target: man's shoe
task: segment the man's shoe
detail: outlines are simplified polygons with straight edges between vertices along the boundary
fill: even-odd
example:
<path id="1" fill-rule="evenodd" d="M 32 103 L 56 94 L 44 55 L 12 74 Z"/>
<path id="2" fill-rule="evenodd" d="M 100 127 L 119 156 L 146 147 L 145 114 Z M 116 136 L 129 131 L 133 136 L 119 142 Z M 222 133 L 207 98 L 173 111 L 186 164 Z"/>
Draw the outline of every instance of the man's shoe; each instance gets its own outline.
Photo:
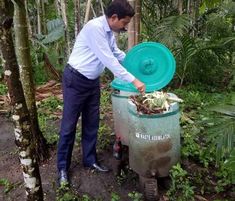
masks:
<path id="1" fill-rule="evenodd" d="M 109 172 L 110 170 L 110 169 L 102 165 L 97 164 L 99 163 L 95 163 L 90 166 L 88 167 L 99 172 Z"/>
<path id="2" fill-rule="evenodd" d="M 68 175 L 67 171 L 63 170 L 62 170 L 60 171 L 59 172 L 59 179 L 58 177 L 59 186 L 62 187 L 69 186 L 69 182 Z"/>

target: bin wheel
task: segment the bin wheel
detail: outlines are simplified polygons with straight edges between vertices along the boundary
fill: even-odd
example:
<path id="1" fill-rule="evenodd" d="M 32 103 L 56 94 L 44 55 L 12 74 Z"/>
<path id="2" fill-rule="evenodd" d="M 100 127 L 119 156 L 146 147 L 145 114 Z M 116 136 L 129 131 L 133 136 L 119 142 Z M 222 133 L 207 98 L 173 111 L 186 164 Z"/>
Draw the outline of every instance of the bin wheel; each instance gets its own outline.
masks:
<path id="1" fill-rule="evenodd" d="M 140 176 L 140 182 L 141 190 L 143 191 L 144 195 L 146 201 L 155 201 L 159 200 L 158 187 L 157 183 L 157 179 L 153 178 L 148 178 Z"/>

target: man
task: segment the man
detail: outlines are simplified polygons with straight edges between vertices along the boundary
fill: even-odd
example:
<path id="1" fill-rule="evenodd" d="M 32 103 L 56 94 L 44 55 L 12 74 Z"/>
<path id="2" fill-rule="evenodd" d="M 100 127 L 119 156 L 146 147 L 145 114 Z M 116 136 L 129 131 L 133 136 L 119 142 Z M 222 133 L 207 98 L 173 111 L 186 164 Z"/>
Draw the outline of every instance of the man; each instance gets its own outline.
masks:
<path id="1" fill-rule="evenodd" d="M 100 93 L 99 77 L 106 66 L 116 77 L 117 77 L 128 82 L 132 82 L 137 89 L 143 94 L 145 91 L 145 85 L 126 70 L 120 63 L 125 58 L 125 53 L 118 49 L 113 32 L 119 32 L 127 26 L 134 14 L 134 10 L 126 0 L 113 0 L 105 11 L 105 15 L 89 21 L 80 32 L 76 39 L 75 44 L 63 74 L 63 93 L 64 105 L 57 156 L 57 166 L 59 173 L 59 184 L 65 183 L 68 184 L 69 182 L 67 173 L 69 169 L 75 137 L 76 127 L 79 116 L 82 114 L 82 143 L 83 165 L 86 167 L 94 169 L 100 172 L 108 172 L 109 169 L 99 164 L 97 160 L 96 150 L 97 134 L 99 126 L 99 115 Z"/>

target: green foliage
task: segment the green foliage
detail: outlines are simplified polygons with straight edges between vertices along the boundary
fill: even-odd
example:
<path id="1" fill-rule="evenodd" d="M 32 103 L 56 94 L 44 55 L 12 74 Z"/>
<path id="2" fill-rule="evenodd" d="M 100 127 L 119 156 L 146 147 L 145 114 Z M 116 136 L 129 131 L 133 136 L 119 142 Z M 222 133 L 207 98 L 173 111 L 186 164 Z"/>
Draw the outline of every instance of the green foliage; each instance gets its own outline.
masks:
<path id="1" fill-rule="evenodd" d="M 77 195 L 79 194 L 74 190 L 73 189 L 66 186 L 61 186 L 63 187 L 59 187 L 56 191 L 56 201 L 101 201 L 101 199 L 97 198 L 95 198 L 95 199 L 86 194 L 81 195 Z"/>
<path id="2" fill-rule="evenodd" d="M 64 24 L 62 19 L 54 19 L 47 22 L 47 28 L 48 34 L 44 36 L 42 41 L 40 41 L 44 44 L 46 44 L 54 42 L 58 40 L 62 37 L 64 36 Z"/>
<path id="3" fill-rule="evenodd" d="M 92 201 L 94 199 L 91 199 L 88 195 L 84 194 L 86 195 L 82 195 L 81 200 L 82 201 Z"/>
<path id="4" fill-rule="evenodd" d="M 111 109 L 111 104 L 110 93 L 111 93 L 108 88 L 104 88 L 101 90 L 100 105 L 100 122 L 98 134 L 98 140 L 97 147 L 102 150 L 108 147 L 110 144 L 111 135 L 112 131 L 110 125 L 107 124 L 107 120 L 111 117 L 109 117 Z"/>
<path id="5" fill-rule="evenodd" d="M 3 192 L 6 194 L 8 193 L 19 185 L 20 184 L 15 184 L 10 182 L 8 179 L 2 178 L 0 180 L 0 186 L 3 186 L 4 188 Z"/>
<path id="6" fill-rule="evenodd" d="M 234 44 L 233 20 L 235 3 L 231 1 L 203 1 L 202 7 L 207 8 L 213 8 L 209 10 L 201 8 L 201 15 L 196 19 L 191 19 L 187 14 L 179 15 L 166 15 L 173 11 L 170 2 L 161 1 L 157 2 L 151 1 L 143 1 L 143 11 L 147 11 L 142 17 L 143 23 L 144 41 L 150 40 L 160 42 L 164 44 L 171 49 L 175 56 L 177 65 L 177 72 L 175 77 L 177 81 L 177 85 L 180 86 L 191 83 L 196 84 L 203 84 L 213 88 L 224 88 L 229 85 L 232 79 L 233 69 L 233 65 L 231 61 L 233 60 Z M 163 8 L 167 5 L 167 12 Z"/>
<path id="7" fill-rule="evenodd" d="M 216 161 L 214 161 L 216 150 L 215 146 L 206 141 L 204 138 L 206 138 L 203 134 L 203 127 L 199 128 L 196 127 L 200 125 L 195 125 L 193 124 L 184 129 L 185 130 L 183 134 L 182 135 L 182 142 L 181 155 L 183 159 L 190 159 L 194 161 L 199 164 L 204 165 L 202 166 L 207 167 Z"/>
<path id="8" fill-rule="evenodd" d="M 188 160 L 206 168 L 215 167 L 210 174 L 211 178 L 216 178 L 216 187 L 213 187 L 208 184 L 201 189 L 200 192 L 204 193 L 208 191 L 214 191 L 219 192 L 226 191 L 233 182 L 234 184 L 234 156 L 233 154 L 235 142 L 234 131 L 235 126 L 234 121 L 232 108 L 235 107 L 231 105 L 228 107 L 223 106 L 223 104 L 234 104 L 234 95 L 225 93 L 225 94 L 220 93 L 220 94 L 213 93 L 213 94 L 197 91 L 196 89 L 190 90 L 189 87 L 184 90 L 180 89 L 175 93 L 185 100 L 182 106 L 183 111 L 181 123 L 183 127 L 182 138 L 182 144 L 181 153 L 182 159 Z M 190 177 L 190 181 L 196 185 L 201 182 L 195 174 L 193 177 Z M 229 116 L 223 116 L 218 113 L 214 113 L 214 110 Z M 218 107 L 210 107 L 213 105 L 220 103 Z"/>
<path id="9" fill-rule="evenodd" d="M 117 201 L 121 200 L 120 196 L 115 192 L 112 192 L 111 195 L 111 201 Z"/>
<path id="10" fill-rule="evenodd" d="M 59 136 L 58 135 L 58 128 L 51 122 L 54 122 L 56 118 L 59 118 L 56 116 L 52 115 L 54 111 L 59 110 L 61 110 L 62 106 L 62 101 L 57 98 L 53 96 L 49 98 L 41 102 L 42 103 L 38 105 L 38 119 L 40 128 L 43 134 L 46 139 L 48 144 L 56 144 L 58 140 Z"/>
<path id="11" fill-rule="evenodd" d="M 77 195 L 75 195 L 75 194 L 70 188 L 65 186 L 63 186 L 59 187 L 56 191 L 56 201 L 79 201 L 79 199 Z"/>
<path id="12" fill-rule="evenodd" d="M 39 110 L 45 110 L 45 112 L 52 112 L 56 110 L 57 109 L 61 109 L 62 101 L 55 96 L 52 96 L 48 98 L 43 100 L 38 107 Z"/>
<path id="13" fill-rule="evenodd" d="M 172 184 L 170 189 L 168 190 L 167 194 L 170 200 L 171 201 L 186 201 L 190 200 L 194 201 L 194 188 L 196 187 L 191 186 L 190 181 L 187 175 L 187 171 L 183 170 L 179 163 L 171 168 L 170 172 L 170 176 L 172 180 Z"/>
<path id="14" fill-rule="evenodd" d="M 180 80 L 180 87 L 184 83 L 201 83 L 217 87 L 223 87 L 228 85 L 231 79 L 232 65 L 228 56 L 228 48 L 235 38 L 234 37 L 224 38 L 220 40 L 216 40 L 203 41 L 199 39 L 196 40 L 192 38 L 186 37 L 181 38 L 182 46 L 177 47 L 173 51 L 176 57 L 177 62 L 178 66 L 177 72 L 177 76 Z"/>
<path id="15" fill-rule="evenodd" d="M 221 119 L 220 122 L 220 123 L 216 125 L 212 128 L 209 130 L 207 140 L 209 140 L 216 145 L 216 160 L 217 164 L 222 160 L 220 159 L 228 158 L 228 157 L 233 149 L 234 149 L 235 141 L 235 124 L 234 119 L 227 119 L 227 118 L 222 121 Z"/>
<path id="16" fill-rule="evenodd" d="M 42 47 L 36 44 L 35 45 L 31 45 L 30 50 L 31 48 L 31 57 L 32 61 L 33 75 L 34 81 L 36 85 L 44 84 L 48 79 L 49 78 L 46 72 L 43 59 L 43 54 Z"/>
<path id="17" fill-rule="evenodd" d="M 178 16 L 170 16 L 162 19 L 160 22 L 159 26 L 155 26 L 155 31 L 154 40 L 156 40 L 164 44 L 171 49 L 173 49 L 182 46 L 182 42 L 180 38 L 184 36 L 191 26 L 191 21 L 189 16 L 187 15 L 182 15 Z"/>
<path id="18" fill-rule="evenodd" d="M 51 124 L 52 120 L 52 118 L 47 115 L 40 113 L 39 112 L 38 117 L 39 125 L 44 137 L 45 137 L 48 144 L 52 145 L 56 144 L 59 138 L 58 132 L 58 128 L 56 127 L 54 126 L 56 125 Z"/>
<path id="19" fill-rule="evenodd" d="M 100 105 L 100 109 L 101 119 L 103 119 L 105 114 L 109 111 L 111 110 L 111 97 L 110 99 L 111 92 L 108 88 L 104 88 L 101 90 Z"/>
<path id="20" fill-rule="evenodd" d="M 6 94 L 8 90 L 6 85 L 1 83 L 0 84 L 0 95 L 6 95 Z"/>
<path id="21" fill-rule="evenodd" d="M 226 191 L 227 187 L 228 189 L 231 184 L 234 184 L 234 170 L 231 170 L 231 169 L 227 167 L 222 164 L 221 164 L 215 175 L 216 175 L 217 179 L 217 182 L 215 187 L 215 191 L 218 193 Z"/>
<path id="22" fill-rule="evenodd" d="M 143 199 L 142 200 L 143 195 L 141 193 L 134 191 L 129 193 L 128 194 L 128 198 L 129 196 L 132 200 L 133 201 L 142 201 Z"/>
<path id="23" fill-rule="evenodd" d="M 235 184 L 235 150 L 234 147 L 230 154 L 230 156 L 226 159 L 224 163 L 224 167 L 227 171 L 225 172 L 227 172 L 229 177 L 230 177 L 232 185 L 233 184 Z"/>
<path id="24" fill-rule="evenodd" d="M 192 157 L 198 157 L 200 152 L 200 146 L 197 142 L 198 138 L 195 138 L 195 136 L 196 136 L 198 132 L 197 133 L 193 133 L 193 134 L 185 132 L 183 135 L 183 145 L 181 151 L 182 157 L 184 157 L 188 158 L 189 156 Z"/>
<path id="25" fill-rule="evenodd" d="M 183 89 L 177 89 L 175 90 L 175 94 L 180 97 L 180 98 L 184 100 L 184 102 L 180 104 L 182 110 L 187 110 L 197 109 L 204 105 L 204 104 L 208 103 L 209 100 L 206 97 L 209 95 L 207 94 L 201 93 L 196 89 L 185 88 Z"/>
<path id="26" fill-rule="evenodd" d="M 112 132 L 110 127 L 105 122 L 101 121 L 100 124 L 98 134 L 98 141 L 97 148 L 102 150 L 106 148 L 110 145 L 111 135 Z"/>
<path id="27" fill-rule="evenodd" d="M 45 70 L 44 65 L 43 63 L 38 63 L 38 65 L 35 65 L 33 68 L 33 74 L 34 80 L 37 86 L 38 85 L 43 84 L 47 82 L 49 78 Z"/>
<path id="28" fill-rule="evenodd" d="M 121 33 L 119 34 L 117 43 L 120 50 L 127 51 L 128 47 L 128 35 L 125 31 L 124 33 Z"/>
<path id="29" fill-rule="evenodd" d="M 211 8 L 217 7 L 221 2 L 221 0 L 204 0 L 202 3 L 201 7 L 205 9 L 208 8 L 210 9 Z M 205 11 L 204 9 L 203 11 Z"/>
<path id="30" fill-rule="evenodd" d="M 48 34 L 46 35 L 40 34 L 42 35 L 36 35 L 36 38 L 34 38 L 33 43 L 34 44 L 33 49 L 32 47 L 34 53 L 33 56 L 33 64 L 35 65 L 34 70 L 36 72 L 34 72 L 36 83 L 42 83 L 46 81 L 50 78 L 48 74 L 47 73 L 48 69 L 48 65 L 52 67 L 57 70 L 59 74 L 62 72 L 63 67 L 65 63 L 65 55 L 64 48 L 65 44 L 64 37 L 64 24 L 62 19 L 57 18 L 51 20 L 47 22 L 47 30 Z M 47 63 L 45 57 L 45 55 L 48 59 Z"/>
<path id="31" fill-rule="evenodd" d="M 181 40 L 182 45 L 174 49 L 174 53 L 176 57 L 177 62 L 179 66 L 178 70 L 177 71 L 177 75 L 179 76 L 180 80 L 180 85 L 181 87 L 183 83 L 187 73 L 189 66 L 189 64 L 191 60 L 198 51 L 197 47 L 196 47 L 194 39 L 193 39 L 189 37 L 185 36 L 186 37 L 182 37 Z"/>
<path id="32" fill-rule="evenodd" d="M 222 191 L 224 186 L 235 183 L 235 175 L 234 166 L 235 162 L 234 158 L 235 148 L 235 127 L 234 116 L 233 118 L 229 118 L 225 116 L 224 117 L 220 115 L 218 118 L 219 118 L 216 122 L 213 127 L 209 129 L 207 133 L 208 133 L 207 140 L 208 141 L 216 148 L 215 152 L 216 154 L 215 161 L 218 168 L 219 166 L 219 170 L 217 171 L 217 175 L 219 179 L 218 185 L 217 187 L 217 191 Z M 231 112 L 228 114 L 232 114 Z"/>
<path id="33" fill-rule="evenodd" d="M 168 1 L 162 1 L 144 0 L 146 1 L 141 1 L 141 6 L 142 10 L 141 14 L 142 28 L 142 33 L 143 40 L 154 40 L 155 38 L 155 32 L 157 29 L 160 20 L 171 15 L 174 15 L 178 12 L 175 12 L 175 8 L 173 8 L 171 3 Z"/>

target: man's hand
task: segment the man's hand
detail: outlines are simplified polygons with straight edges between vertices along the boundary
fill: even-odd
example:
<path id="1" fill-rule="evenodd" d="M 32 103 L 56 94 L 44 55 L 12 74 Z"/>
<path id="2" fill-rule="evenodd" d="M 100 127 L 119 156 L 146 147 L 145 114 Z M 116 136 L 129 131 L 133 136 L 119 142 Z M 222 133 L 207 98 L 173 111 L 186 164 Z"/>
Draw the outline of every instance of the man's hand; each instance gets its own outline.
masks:
<path id="1" fill-rule="evenodd" d="M 135 79 L 132 83 L 134 84 L 138 91 L 142 94 L 146 93 L 145 92 L 146 87 L 144 83 L 143 83 L 137 79 Z"/>

